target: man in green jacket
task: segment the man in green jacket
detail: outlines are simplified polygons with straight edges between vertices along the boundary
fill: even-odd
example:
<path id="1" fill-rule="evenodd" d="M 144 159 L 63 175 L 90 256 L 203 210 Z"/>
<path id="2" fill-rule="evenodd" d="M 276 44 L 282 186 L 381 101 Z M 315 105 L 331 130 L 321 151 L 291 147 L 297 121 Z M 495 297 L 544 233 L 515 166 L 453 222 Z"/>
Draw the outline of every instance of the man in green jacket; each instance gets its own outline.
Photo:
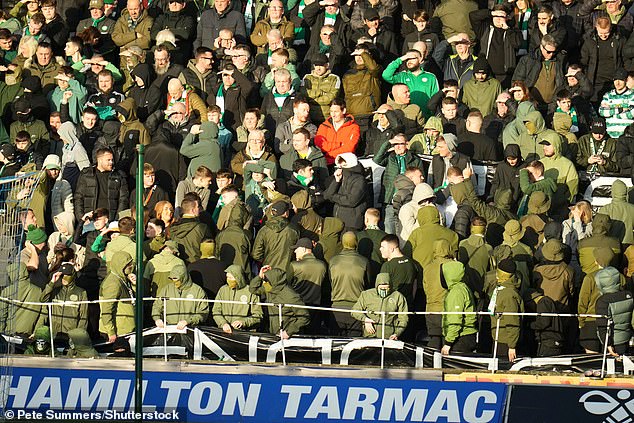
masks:
<path id="1" fill-rule="evenodd" d="M 401 335 L 405 330 L 409 320 L 407 314 L 382 314 L 392 312 L 408 312 L 407 302 L 404 296 L 400 292 L 393 290 L 390 279 L 389 274 L 385 273 L 381 273 L 376 277 L 375 287 L 362 292 L 353 309 L 363 311 L 363 313 L 351 313 L 354 318 L 364 323 L 363 332 L 363 337 L 373 337 L 392 340 L 398 340 Z"/>
<path id="2" fill-rule="evenodd" d="M 193 178 L 197 169 L 201 166 L 205 166 L 213 172 L 217 172 L 221 168 L 224 161 L 220 145 L 218 141 L 218 126 L 213 122 L 204 122 L 201 124 L 192 126 L 189 133 L 183 140 L 180 150 L 180 154 L 191 160 L 188 167 L 188 177 Z"/>
<path id="3" fill-rule="evenodd" d="M 430 98 L 439 91 L 439 87 L 437 79 L 434 74 L 424 71 L 422 65 L 423 59 L 419 50 L 411 49 L 406 52 L 406 54 L 392 61 L 382 73 L 382 78 L 387 82 L 391 84 L 401 83 L 407 85 L 410 91 L 411 99 L 412 103 L 418 105 L 426 118 L 430 118 L 431 112 L 427 107 Z M 397 72 L 404 62 L 406 66 L 406 70 Z"/>
<path id="4" fill-rule="evenodd" d="M 477 216 L 471 219 L 471 233 L 469 237 L 460 242 L 457 259 L 464 264 L 467 277 L 468 284 L 478 298 L 483 298 L 484 282 L 484 277 L 489 268 L 490 259 L 493 251 L 492 246 L 486 242 L 485 237 L 487 226 L 487 222 L 483 217 Z"/>
<path id="5" fill-rule="evenodd" d="M 171 269 L 169 276 L 171 283 L 164 285 L 160 291 L 158 291 L 157 296 L 163 298 L 177 298 L 186 299 L 185 301 L 177 300 L 156 300 L 153 305 L 152 310 L 152 317 L 157 327 L 162 328 L 166 325 L 176 325 L 179 330 L 189 327 L 195 326 L 205 322 L 209 313 L 209 304 L 204 290 L 199 286 L 192 282 L 184 264 L 178 264 Z"/>
<path id="6" fill-rule="evenodd" d="M 516 359 L 517 355 L 516 351 L 520 336 L 521 322 L 521 317 L 517 315 L 505 315 L 501 313 L 524 313 L 524 307 L 523 300 L 518 291 L 520 283 L 516 277 L 516 266 L 514 261 L 510 258 L 499 261 L 496 273 L 497 286 L 493 292 L 489 306 L 489 312 L 493 313 L 491 317 L 491 332 L 495 341 L 497 333 L 497 357 L 508 357 L 508 360 L 512 362 Z M 499 321 L 499 331 L 497 330 L 498 326 Z"/>
<path id="7" fill-rule="evenodd" d="M 608 215 L 599 213 L 593 218 L 592 225 L 592 235 L 579 241 L 577 251 L 578 251 L 579 263 L 584 274 L 589 274 L 599 270 L 595 262 L 594 251 L 596 247 L 608 247 L 613 251 L 614 255 L 611 262 L 611 266 L 619 267 L 622 255 L 622 250 L 620 241 L 616 238 L 608 235 L 611 229 L 612 223 Z"/>
<path id="8" fill-rule="evenodd" d="M 412 232 L 405 246 L 405 255 L 411 257 L 418 262 L 423 269 L 431 263 L 434 257 L 433 249 L 429 248 L 436 240 L 443 239 L 449 241 L 450 249 L 452 256 L 457 252 L 459 239 L 457 234 L 452 230 L 441 225 L 439 210 L 434 206 L 424 206 L 418 212 L 417 219 L 419 223 L 419 227 Z"/>
<path id="9" fill-rule="evenodd" d="M 539 144 L 543 145 L 543 153 L 544 157 L 541 160 L 544 166 L 544 176 L 554 179 L 557 183 L 557 191 L 555 192 L 551 206 L 551 216 L 554 218 L 558 217 L 567 218 L 569 212 L 568 208 L 569 204 L 573 203 L 578 191 L 579 177 L 574 164 L 568 159 L 562 155 L 562 141 L 561 136 L 554 131 L 550 130 L 546 130 L 540 137 Z"/>
<path id="10" fill-rule="evenodd" d="M 291 247 L 299 240 L 299 231 L 295 226 L 290 224 L 288 220 L 289 212 L 289 205 L 284 201 L 278 200 L 270 206 L 271 216 L 264 225 L 258 232 L 255 239 L 252 252 L 252 258 L 266 265 L 283 270 L 287 269 L 291 261 Z"/>
<path id="11" fill-rule="evenodd" d="M 104 302 L 100 304 L 101 313 L 100 324 L 100 331 L 106 334 L 110 343 L 114 342 L 118 336 L 133 332 L 135 328 L 135 307 L 133 301 L 125 301 L 136 298 L 136 285 L 135 262 L 132 256 L 128 253 L 124 251 L 118 251 L 113 256 L 109 273 L 100 286 L 99 300 L 123 300 L 114 302 Z"/>
<path id="12" fill-rule="evenodd" d="M 441 351 L 443 355 L 448 355 L 450 351 L 462 353 L 470 353 L 474 351 L 476 347 L 477 317 L 475 314 L 443 314 L 442 321 L 443 346 Z M 465 274 L 465 268 L 463 264 L 457 261 L 448 261 L 441 266 L 442 278 L 440 282 L 447 286 L 447 291 L 444 301 L 444 312 L 459 312 L 472 313 L 476 311 L 475 306 L 475 300 L 472 292 L 464 282 Z"/>
<path id="13" fill-rule="evenodd" d="M 3 301 L 0 305 L 0 332 L 11 335 L 16 334 L 22 334 L 28 337 L 34 333 L 36 323 L 41 313 L 41 306 L 18 303 L 12 305 Z M 3 289 L 1 295 L 2 297 L 14 299 L 21 302 L 39 302 L 42 292 L 40 288 L 31 283 L 28 271 L 25 263 L 14 263 L 8 266 L 7 271 L 9 281 L 9 285 Z"/>
<path id="14" fill-rule="evenodd" d="M 250 227 L 251 216 L 248 209 L 244 203 L 240 200 L 237 187 L 231 185 L 223 189 L 222 194 L 223 201 L 228 200 L 222 208 L 218 221 L 218 229 L 221 230 L 216 238 L 216 255 L 223 264 L 228 267 L 233 264 L 240 265 L 244 272 L 249 272 L 249 257 L 251 249 L 252 239 L 251 232 L 246 229 Z"/>
<path id="15" fill-rule="evenodd" d="M 432 244 L 433 260 L 423 270 L 423 288 L 426 299 L 426 312 L 439 312 L 443 311 L 443 306 L 447 288 L 441 284 L 441 270 L 442 264 L 452 260 L 455 256 L 455 251 L 451 248 L 451 244 L 445 239 L 437 239 Z M 430 339 L 427 346 L 435 349 L 440 350 L 442 345 L 442 316 L 438 314 L 425 315 L 425 321 L 428 335 Z"/>
<path id="16" fill-rule="evenodd" d="M 608 235 L 618 239 L 623 245 L 623 251 L 629 245 L 634 244 L 634 205 L 629 203 L 627 199 L 627 187 L 623 181 L 619 180 L 615 180 L 612 185 L 612 199 L 611 203 L 604 206 L 598 212 L 609 216 L 612 221 L 611 227 Z"/>
<path id="17" fill-rule="evenodd" d="M 284 339 L 288 339 L 299 332 L 310 323 L 310 318 L 308 310 L 302 308 L 288 307 L 282 307 L 282 320 L 280 321 L 278 304 L 296 305 L 303 306 L 304 304 L 299 296 L 291 287 L 287 285 L 287 277 L 285 272 L 280 269 L 274 269 L 265 264 L 260 270 L 259 274 L 250 281 L 250 292 L 261 297 L 268 303 L 273 303 L 272 307 L 267 305 L 269 322 L 269 333 L 277 335 Z"/>
<path id="18" fill-rule="evenodd" d="M 247 284 L 247 280 L 241 267 L 237 265 L 231 265 L 225 271 L 227 283 L 220 288 L 216 296 L 212 311 L 214 322 L 226 333 L 231 333 L 235 330 L 251 331 L 257 330 L 261 322 L 263 316 L 263 312 L 261 306 L 257 304 L 260 300 L 258 296 L 251 293 Z M 221 301 L 238 301 L 246 304 L 230 303 L 226 303 Z"/>
<path id="19" fill-rule="evenodd" d="M 51 280 L 44 289 L 40 301 L 45 303 L 52 302 L 63 304 L 52 306 L 52 321 L 47 323 L 51 326 L 54 336 L 59 333 L 68 334 L 72 329 L 79 328 L 87 329 L 88 303 L 75 304 L 69 302 L 76 302 L 87 301 L 86 291 L 75 284 L 77 275 L 72 263 L 64 263 L 60 268 L 60 270 L 53 275 Z M 35 327 L 43 326 L 48 320 L 48 313 L 42 313 Z"/>
<path id="20" fill-rule="evenodd" d="M 200 244 L 203 239 L 213 238 L 210 226 L 201 222 L 199 216 L 201 210 L 201 206 L 196 200 L 190 199 L 184 199 L 181 204 L 181 218 L 177 223 L 170 227 L 170 237 L 178 243 L 180 257 L 188 263 L 192 263 L 196 261 L 200 258 Z"/>
<path id="21" fill-rule="evenodd" d="M 184 261 L 178 257 L 178 245 L 175 241 L 169 240 L 165 242 L 165 243 L 159 254 L 156 254 L 146 265 L 143 278 L 146 285 L 144 286 L 150 286 L 150 292 L 152 296 L 155 296 L 157 292 L 170 282 L 169 277 L 172 268 L 180 264 L 185 265 Z"/>

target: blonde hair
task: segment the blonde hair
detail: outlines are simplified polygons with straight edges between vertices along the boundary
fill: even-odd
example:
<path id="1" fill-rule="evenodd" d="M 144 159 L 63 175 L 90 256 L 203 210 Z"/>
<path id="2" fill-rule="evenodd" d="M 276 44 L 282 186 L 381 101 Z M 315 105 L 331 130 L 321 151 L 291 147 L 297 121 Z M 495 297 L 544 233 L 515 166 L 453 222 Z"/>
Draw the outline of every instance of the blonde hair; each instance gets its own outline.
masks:
<path id="1" fill-rule="evenodd" d="M 35 38 L 35 37 L 28 35 L 24 35 L 21 39 L 18 45 L 18 53 L 23 47 L 29 50 L 29 54 L 23 57 L 27 58 L 27 59 L 32 57 L 36 52 L 38 46 L 38 42 Z"/>
<path id="2" fill-rule="evenodd" d="M 581 200 L 573 206 L 573 210 L 581 210 L 581 218 L 583 223 L 587 225 L 592 221 L 593 216 L 592 207 L 589 202 L 585 200 Z"/>

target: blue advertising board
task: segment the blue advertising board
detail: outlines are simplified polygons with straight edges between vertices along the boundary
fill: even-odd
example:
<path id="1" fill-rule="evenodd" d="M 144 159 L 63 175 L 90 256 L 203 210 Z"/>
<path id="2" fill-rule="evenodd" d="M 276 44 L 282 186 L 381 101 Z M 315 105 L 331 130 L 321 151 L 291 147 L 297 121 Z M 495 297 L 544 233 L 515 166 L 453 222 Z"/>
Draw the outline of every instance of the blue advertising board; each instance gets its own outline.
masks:
<path id="1" fill-rule="evenodd" d="M 479 423 L 502 422 L 507 387 L 503 384 L 392 379 L 363 379 L 349 378 L 206 373 L 162 372 L 144 372 L 144 420 L 195 422 L 294 422 L 369 421 L 392 422 L 416 421 L 423 422 L 456 422 Z M 133 411 L 134 373 L 127 371 L 14 367 L 9 381 L 10 388 L 4 416 L 12 420 L 29 420 L 44 419 L 61 421 L 76 418 L 87 420 L 126 420 L 134 418 Z"/>

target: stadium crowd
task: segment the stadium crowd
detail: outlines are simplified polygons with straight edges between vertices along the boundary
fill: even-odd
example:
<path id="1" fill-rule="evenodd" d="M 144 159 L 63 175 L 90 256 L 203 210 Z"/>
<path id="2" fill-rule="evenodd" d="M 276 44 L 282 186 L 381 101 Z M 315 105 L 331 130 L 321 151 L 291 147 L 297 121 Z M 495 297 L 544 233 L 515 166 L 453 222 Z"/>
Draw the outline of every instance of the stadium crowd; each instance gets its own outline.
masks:
<path id="1" fill-rule="evenodd" d="M 634 165 L 634 6 L 619 0 L 486 1 L 460 0 L 126 0 L 21 0 L 0 13 L 0 178 L 37 171 L 32 199 L 27 188 L 3 193 L 7 204 L 31 202 L 19 211 L 22 236 L 20 263 L 9 265 L 3 298 L 17 286 L 18 301 L 53 302 L 134 298 L 137 285 L 143 284 L 148 295 L 171 300 L 146 303 L 146 327 L 214 325 L 226 332 L 263 330 L 287 339 L 295 334 L 390 338 L 423 344 L 446 353 L 489 352 L 498 328 L 498 354 L 511 360 L 520 355 L 544 356 L 581 352 L 627 353 L 632 332 L 634 253 L 634 195 L 627 192 Z M 31 339 L 27 353 L 49 354 L 50 334 L 69 341 L 71 355 L 93 355 L 91 341 L 106 340 L 125 352 L 124 335 L 135 330 L 134 304 L 123 301 L 53 306 L 51 322 L 46 307 L 19 304 L 14 314 L 5 301 L 0 311 L 0 329 Z M 621 176 L 611 186 L 611 203 L 595 211 L 580 195 L 591 181 L 603 175 Z M 143 180 L 144 233 L 135 233 L 135 178 Z M 348 313 L 284 307 L 281 321 L 276 307 L 255 305 L 258 301 L 356 310 Z M 502 315 L 524 311 L 602 315 L 609 318 Z M 137 241 L 144 244 L 144 280 L 135 277 Z M 474 171 L 478 165 L 494 166 L 494 176 L 485 183 Z M 138 175 L 137 148 L 146 146 L 142 175 Z M 382 319 L 382 311 L 428 311 L 428 315 L 391 314 Z M 489 311 L 489 316 L 440 312 Z M 240 301 L 246 304 L 198 301 L 207 299 Z"/>

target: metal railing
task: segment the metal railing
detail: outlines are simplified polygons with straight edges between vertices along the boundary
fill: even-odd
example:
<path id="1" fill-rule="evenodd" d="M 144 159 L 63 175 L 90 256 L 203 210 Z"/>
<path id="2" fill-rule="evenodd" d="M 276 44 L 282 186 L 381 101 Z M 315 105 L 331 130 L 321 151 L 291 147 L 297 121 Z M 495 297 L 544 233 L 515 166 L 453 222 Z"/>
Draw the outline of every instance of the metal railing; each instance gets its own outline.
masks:
<path id="1" fill-rule="evenodd" d="M 493 316 L 547 317 L 580 318 L 606 318 L 607 326 L 602 355 L 601 377 L 605 377 L 605 369 L 608 353 L 608 338 L 613 321 L 610 316 L 597 314 L 559 313 L 513 312 L 490 312 L 486 311 L 474 312 L 432 312 L 422 311 L 400 312 L 389 312 L 378 310 L 360 310 L 315 306 L 261 302 L 250 302 L 227 300 L 217 300 L 188 298 L 144 297 L 142 301 L 163 301 L 163 320 L 165 327 L 156 329 L 163 332 L 164 361 L 168 361 L 167 337 L 168 333 L 173 333 L 173 329 L 168 327 L 167 314 L 167 301 L 174 301 L 217 303 L 243 305 L 257 305 L 263 307 L 277 307 L 280 329 L 282 364 L 287 366 L 285 347 L 286 340 L 282 339 L 283 323 L 283 308 L 291 308 L 321 311 L 364 314 L 370 312 L 381 316 L 381 346 L 380 367 L 384 370 L 385 354 L 385 342 L 390 340 L 385 338 L 386 316 L 395 315 L 423 316 L 428 315 L 460 315 Z M 52 323 L 54 317 L 53 308 L 68 305 L 93 304 L 124 302 L 135 302 L 134 298 L 118 299 L 109 299 L 78 301 L 32 302 L 16 300 L 0 296 L 0 302 L 34 306 L 43 306 L 47 307 L 51 340 L 51 356 L 54 357 L 55 352 L 53 327 Z M 500 318 L 497 318 L 492 357 L 496 359 L 499 341 Z M 496 369 L 491 369 L 493 374 Z"/>

